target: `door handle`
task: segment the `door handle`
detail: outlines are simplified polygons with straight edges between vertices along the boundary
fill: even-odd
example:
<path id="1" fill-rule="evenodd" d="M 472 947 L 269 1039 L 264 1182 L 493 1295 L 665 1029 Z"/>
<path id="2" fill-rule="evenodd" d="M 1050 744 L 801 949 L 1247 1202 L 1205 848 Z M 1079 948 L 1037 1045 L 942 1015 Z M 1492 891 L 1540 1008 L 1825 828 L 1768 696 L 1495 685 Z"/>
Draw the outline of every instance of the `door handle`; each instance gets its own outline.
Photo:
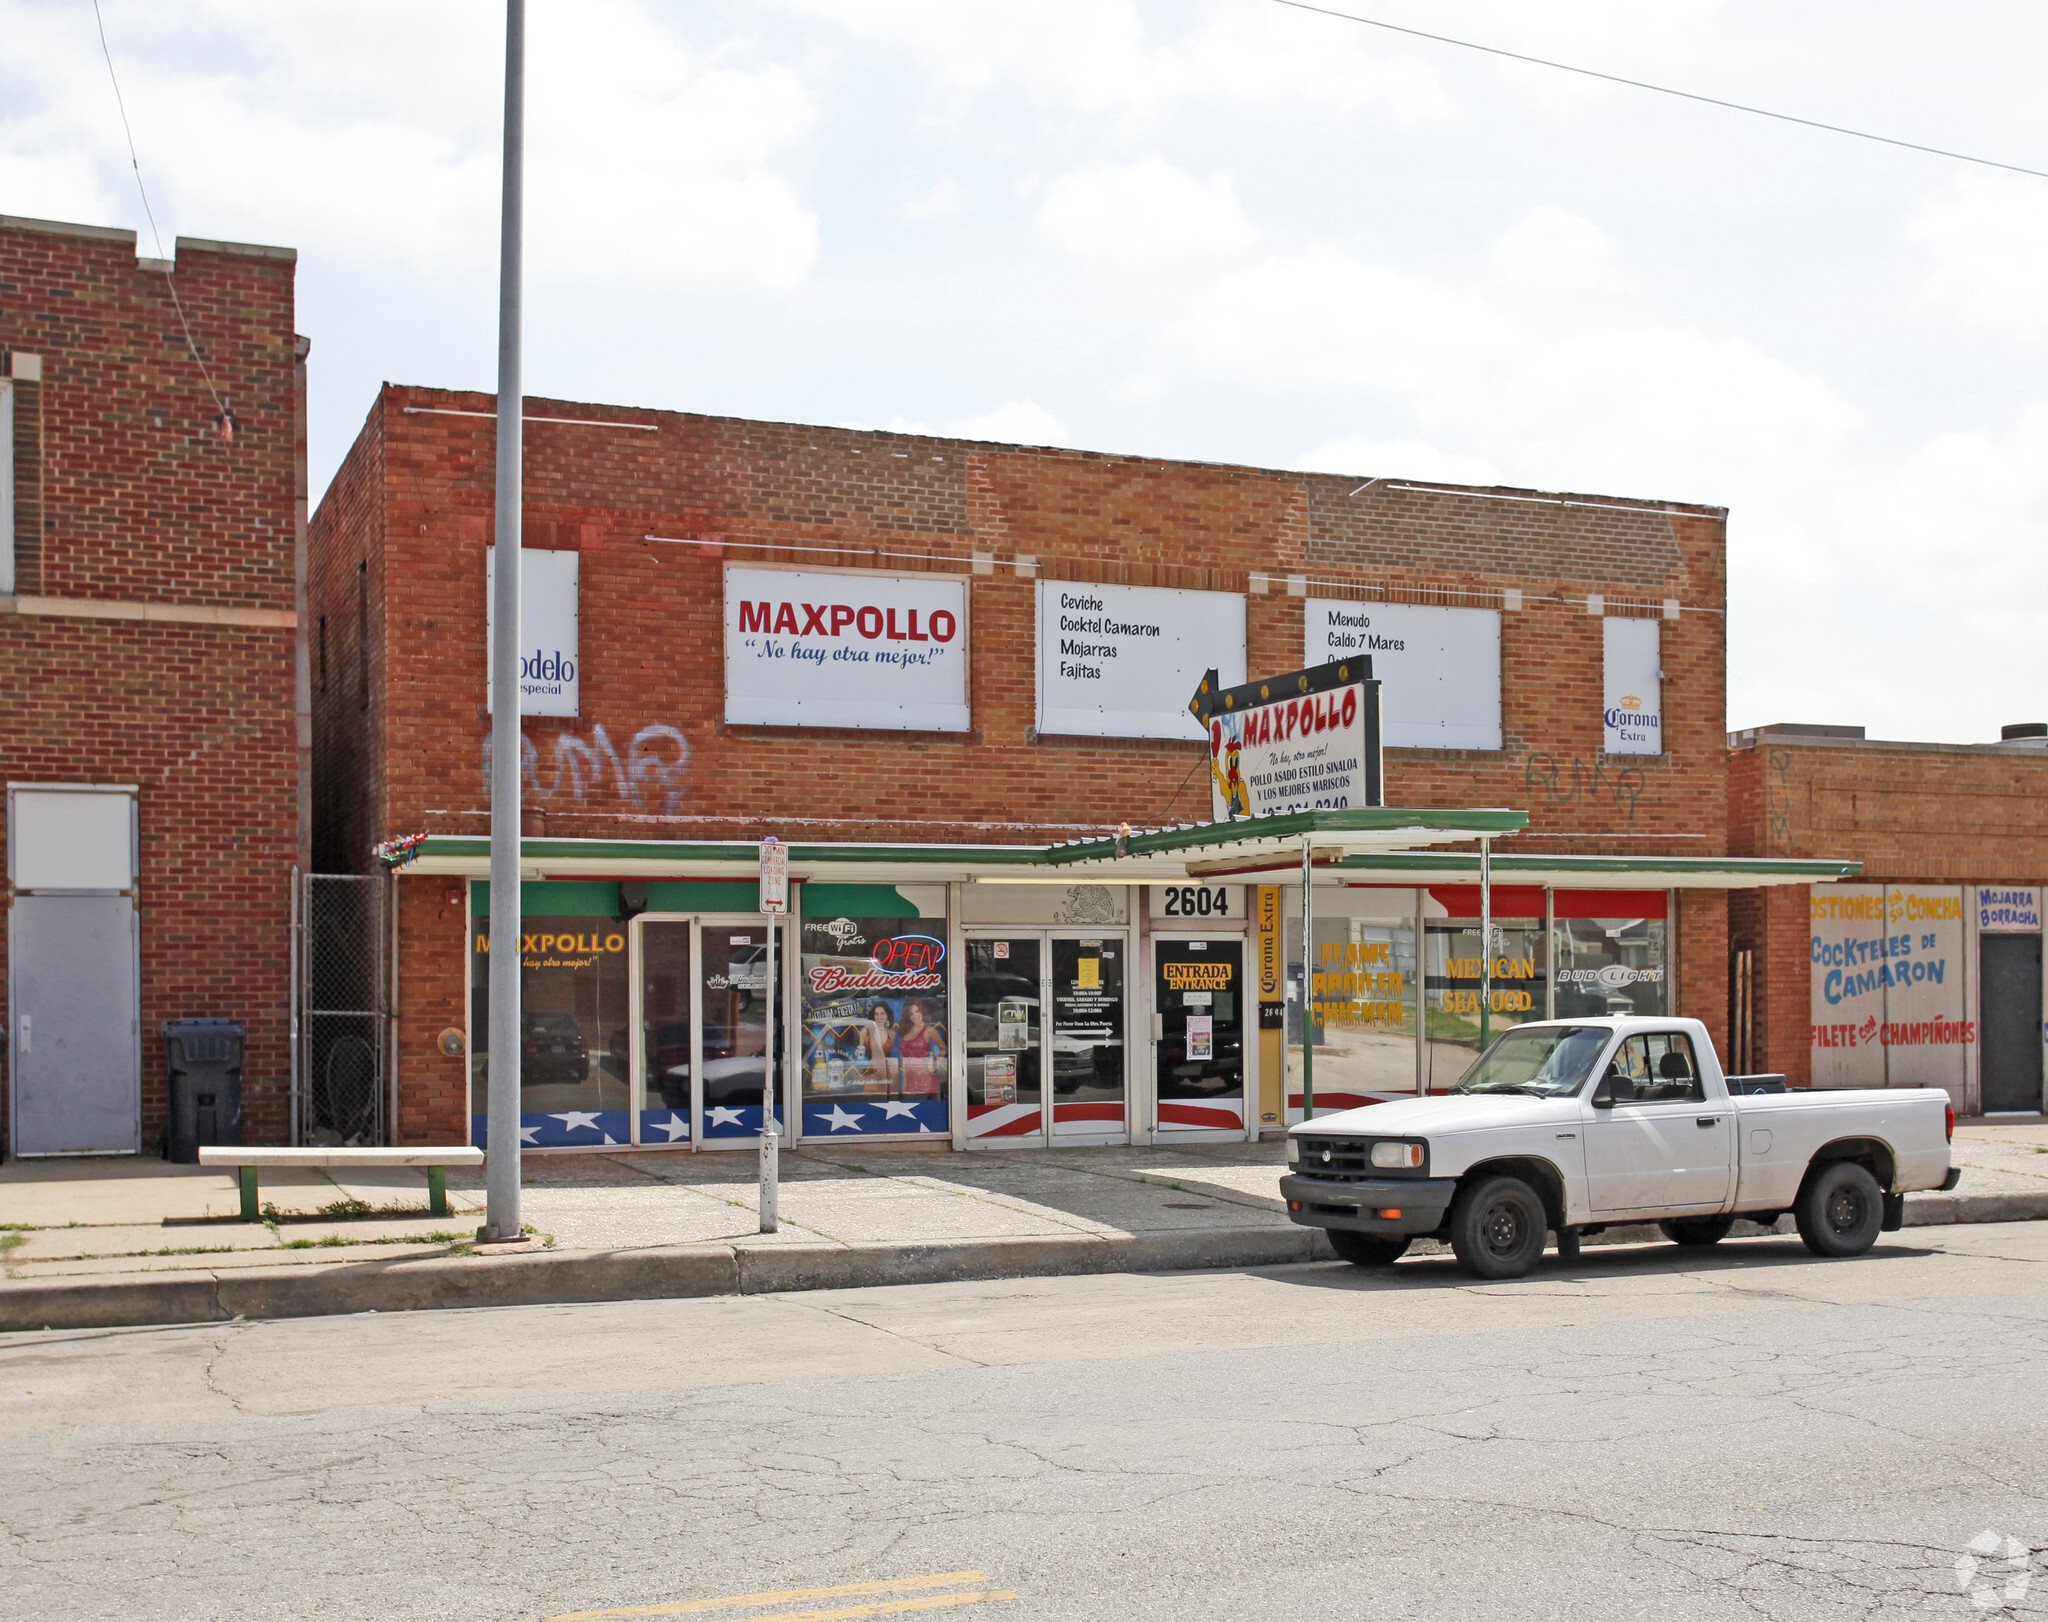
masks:
<path id="1" fill-rule="evenodd" d="M 1720 1117 L 1716 1116 L 1703 1116 L 1696 1118 L 1696 1123 L 1699 1127 L 1706 1128 L 1718 1125 Z"/>

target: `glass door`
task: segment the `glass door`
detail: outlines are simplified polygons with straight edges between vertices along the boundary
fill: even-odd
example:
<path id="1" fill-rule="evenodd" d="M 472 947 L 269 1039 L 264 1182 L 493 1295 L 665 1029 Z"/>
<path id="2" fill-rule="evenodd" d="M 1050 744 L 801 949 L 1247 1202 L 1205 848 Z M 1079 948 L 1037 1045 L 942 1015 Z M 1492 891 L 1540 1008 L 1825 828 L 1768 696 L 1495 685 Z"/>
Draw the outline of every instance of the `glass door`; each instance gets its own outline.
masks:
<path id="1" fill-rule="evenodd" d="M 1042 940 L 1036 932 L 967 938 L 965 1037 L 967 1089 L 967 1136 L 970 1142 L 1043 1144 L 1044 1138 L 1041 1058 Z"/>
<path id="2" fill-rule="evenodd" d="M 1124 1024 L 1124 948 L 1122 939 L 1055 935 L 1050 942 L 1051 1041 L 1053 1090 L 1051 1135 L 1054 1140 L 1121 1138 L 1127 1135 Z"/>
<path id="3" fill-rule="evenodd" d="M 1158 1130 L 1161 1136 L 1243 1136 L 1246 1128 L 1245 981 L 1245 943 L 1242 937 L 1169 937 L 1153 936 L 1154 1009 L 1158 1017 L 1156 1064 Z"/>
<path id="4" fill-rule="evenodd" d="M 767 927 L 758 921 L 643 916 L 634 923 L 639 935 L 635 1069 L 640 1143 L 744 1148 L 756 1142 L 761 1127 L 767 1041 Z M 778 988 L 778 1052 L 784 1041 Z"/>
<path id="5" fill-rule="evenodd" d="M 644 917 L 634 920 L 638 936 L 638 1007 L 634 1061 L 636 1121 L 640 1143 L 692 1145 L 695 979 L 692 971 L 695 925 L 691 919 Z"/>
<path id="6" fill-rule="evenodd" d="M 758 1140 L 767 1075 L 768 993 L 768 931 L 765 922 L 725 922 L 705 918 L 699 926 L 696 1106 L 699 1113 L 698 1142 L 706 1146 L 746 1147 Z M 777 974 L 777 1055 L 786 1051 L 779 1008 L 784 999 Z M 788 1128 L 781 1108 L 776 1117 Z M 787 933 L 778 929 L 779 942 Z"/>

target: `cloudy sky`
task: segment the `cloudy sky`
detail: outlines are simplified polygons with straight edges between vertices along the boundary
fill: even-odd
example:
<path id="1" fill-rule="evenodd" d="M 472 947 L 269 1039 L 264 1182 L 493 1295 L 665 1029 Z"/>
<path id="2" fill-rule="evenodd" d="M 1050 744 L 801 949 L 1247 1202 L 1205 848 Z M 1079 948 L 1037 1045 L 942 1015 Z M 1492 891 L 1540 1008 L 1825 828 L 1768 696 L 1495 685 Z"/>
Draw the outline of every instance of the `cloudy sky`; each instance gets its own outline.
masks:
<path id="1" fill-rule="evenodd" d="M 1352 473 L 1480 481 L 1712 502 L 1731 507 L 1730 726 L 1786 720 L 1862 723 L 1876 736 L 1981 741 L 2007 721 L 2048 719 L 2041 650 L 2048 623 L 2048 183 L 1528 68 L 1256 0 L 575 0 L 531 0 L 528 390 L 562 397 Z M 382 380 L 492 388 L 502 10 L 470 0 L 101 0 L 162 231 L 299 247 L 300 329 L 313 339 L 313 479 L 322 488 Z M 1341 9 L 2048 170 L 2038 79 L 2048 12 L 2013 0 L 1513 0 L 1375 0 Z M 144 227 L 88 0 L 0 0 L 0 212 Z"/>

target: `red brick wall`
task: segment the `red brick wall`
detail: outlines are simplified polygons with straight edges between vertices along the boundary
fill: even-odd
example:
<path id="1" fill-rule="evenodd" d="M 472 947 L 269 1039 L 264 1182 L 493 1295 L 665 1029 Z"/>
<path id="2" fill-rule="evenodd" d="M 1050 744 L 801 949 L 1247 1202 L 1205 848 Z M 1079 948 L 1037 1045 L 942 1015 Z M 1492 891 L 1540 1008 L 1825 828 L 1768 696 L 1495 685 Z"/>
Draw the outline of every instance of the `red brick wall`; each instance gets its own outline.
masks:
<path id="1" fill-rule="evenodd" d="M 399 983 L 396 1012 L 396 1050 L 401 1094 L 396 1139 L 399 1143 L 457 1144 L 471 1141 L 467 1116 L 466 1057 L 449 1057 L 438 1048 L 439 1034 L 446 1028 L 465 1031 L 464 991 L 468 954 L 468 894 L 466 880 L 407 876 L 397 885 L 403 971 Z"/>
<path id="2" fill-rule="evenodd" d="M 678 839 L 737 837 L 1018 841 L 1207 816 L 1202 743 L 1036 737 L 1033 693 L 1034 587 L 1012 560 L 1034 556 L 1045 578 L 1240 591 L 1270 575 L 1270 590 L 1248 598 L 1248 664 L 1254 673 L 1300 666 L 1304 603 L 1286 594 L 1284 576 L 1305 575 L 1312 595 L 1493 607 L 1512 586 L 1525 606 L 1503 614 L 1503 751 L 1390 751 L 1387 795 L 1394 804 L 1527 808 L 1532 829 L 1500 849 L 1711 857 L 1725 848 L 1724 522 L 1715 510 L 1490 501 L 1478 493 L 1357 490 L 1360 480 L 529 400 L 528 415 L 654 424 L 653 431 L 528 423 L 525 544 L 581 553 L 582 717 L 525 721 L 535 760 L 525 799 L 555 836 Z M 321 704 L 316 788 L 324 866 L 362 870 L 372 841 L 406 831 L 486 832 L 485 553 L 492 524 L 494 400 L 482 395 L 387 386 L 314 522 L 314 615 L 329 616 L 329 696 Z M 995 572 L 971 576 L 971 734 L 915 734 L 728 726 L 723 722 L 722 569 L 727 560 L 957 573 L 977 552 L 993 556 Z M 463 1023 L 460 945 L 442 938 L 439 879 L 403 881 L 403 1136 L 460 1134 L 459 1067 L 433 1054 L 438 1029 Z M 1662 624 L 1666 755 L 1650 758 L 1602 755 L 1601 622 L 1584 604 L 1595 592 L 1613 613 L 1659 614 L 1667 597 L 1699 610 Z M 1726 913 L 1717 896 L 1684 900 L 1677 926 L 1683 1006 L 1726 1034 Z M 372 584 L 370 709 L 331 688 L 362 564 Z M 679 731 L 689 751 L 678 794 L 613 771 L 648 728 Z"/>
<path id="3" fill-rule="evenodd" d="M 170 273 L 139 268 L 132 233 L 0 221 L 0 349 L 40 356 L 42 383 L 21 388 L 18 592 L 31 597 L 86 598 L 176 609 L 293 609 L 293 495 L 297 434 L 291 252 L 180 241 L 174 276 L 196 343 L 242 426 L 230 443 L 215 429 L 215 406 L 170 304 Z M 298 774 L 292 707 L 292 628 L 95 620 L 0 612 L 0 763 L 8 780 L 139 784 L 144 1150 L 149 1151 L 163 1120 L 161 1020 L 212 1014 L 246 1021 L 246 1141 L 282 1141 L 288 1128 L 288 889 L 295 853 Z"/>
<path id="4" fill-rule="evenodd" d="M 528 428 L 526 544 L 582 552 L 583 717 L 525 724 L 540 757 L 528 804 L 547 810 L 551 835 L 686 838 L 781 832 L 818 837 L 1015 838 L 1018 822 L 1057 832 L 1206 815 L 1201 744 L 1033 737 L 1033 585 L 1008 567 L 1017 554 L 1036 555 L 1046 577 L 1244 591 L 1252 572 L 1309 575 L 1319 594 L 1470 603 L 1447 593 L 1523 590 L 1526 607 L 1503 615 L 1504 751 L 1393 751 L 1388 796 L 1395 803 L 1528 807 L 1533 827 L 1514 849 L 1718 855 L 1725 823 L 1723 523 L 1715 512 L 1550 507 L 1381 488 L 1351 499 L 1356 480 L 533 401 L 529 415 L 655 422 L 651 433 L 535 423 Z M 376 507 L 349 475 L 315 521 L 317 615 L 350 617 L 351 570 L 367 557 L 381 613 L 371 728 L 384 781 L 331 791 L 365 794 L 371 840 L 420 826 L 439 833 L 485 830 L 484 564 L 493 489 L 489 419 L 404 411 L 407 406 L 488 412 L 487 396 L 387 387 L 357 448 L 363 479 L 382 471 L 381 558 Z M 995 554 L 997 572 L 972 578 L 972 734 L 898 734 L 726 726 L 722 719 L 722 565 L 725 559 L 951 571 L 977 550 Z M 1665 597 L 1710 610 L 1665 623 L 1666 755 L 1615 760 L 1601 755 L 1599 618 L 1584 612 L 1587 592 L 1603 593 L 1610 611 L 1654 612 Z M 679 802 L 586 771 L 581 796 L 556 766 L 564 737 L 626 756 L 648 726 L 682 731 L 691 759 Z M 1302 604 L 1276 586 L 1248 606 L 1249 662 L 1253 671 L 1297 668 L 1302 656 Z M 646 535 L 713 539 L 706 546 L 648 543 Z"/>
<path id="5" fill-rule="evenodd" d="M 1703 1021 L 1725 1061 L 1729 1051 L 1729 892 L 1718 890 L 1680 890 L 1676 892 L 1677 1012 Z"/>
<path id="6" fill-rule="evenodd" d="M 1754 1069 L 1759 1072 L 1783 1072 L 1792 1086 L 1808 1086 L 1811 1079 L 1810 1016 L 1810 887 L 1782 886 L 1732 891 L 1729 897 L 1729 950 L 1752 952 Z"/>

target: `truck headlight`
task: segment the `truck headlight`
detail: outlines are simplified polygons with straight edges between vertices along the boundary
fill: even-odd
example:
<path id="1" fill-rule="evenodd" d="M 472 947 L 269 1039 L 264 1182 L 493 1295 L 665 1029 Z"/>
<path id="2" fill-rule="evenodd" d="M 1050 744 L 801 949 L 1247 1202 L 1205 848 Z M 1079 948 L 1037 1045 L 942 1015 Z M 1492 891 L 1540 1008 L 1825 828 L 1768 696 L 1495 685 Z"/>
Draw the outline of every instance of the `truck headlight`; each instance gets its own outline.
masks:
<path id="1" fill-rule="evenodd" d="M 1423 1144 L 1392 1141 L 1383 1141 L 1373 1144 L 1370 1154 L 1371 1164 L 1377 1168 L 1396 1169 L 1412 1169 L 1421 1167 L 1424 1159 L 1424 1148 Z"/>
<path id="2" fill-rule="evenodd" d="M 1292 1166 L 1298 1165 L 1300 1160 L 1300 1140 L 1290 1135 L 1287 1139 L 1285 1153 L 1286 1163 Z"/>

